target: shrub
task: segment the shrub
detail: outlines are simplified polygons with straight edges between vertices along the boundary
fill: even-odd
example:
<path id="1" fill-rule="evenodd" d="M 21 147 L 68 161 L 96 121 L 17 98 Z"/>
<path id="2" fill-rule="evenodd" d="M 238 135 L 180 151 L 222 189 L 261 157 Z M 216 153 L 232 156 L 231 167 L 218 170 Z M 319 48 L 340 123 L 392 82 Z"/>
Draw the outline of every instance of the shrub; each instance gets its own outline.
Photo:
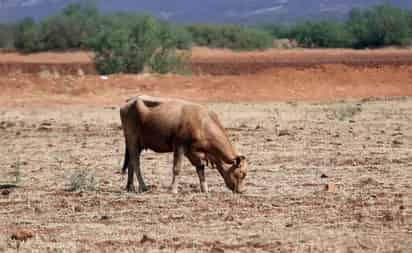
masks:
<path id="1" fill-rule="evenodd" d="M 275 24 L 268 24 L 261 26 L 261 30 L 262 29 L 272 35 L 273 38 L 278 39 L 289 39 L 291 38 L 290 34 L 291 30 L 291 27 L 290 26 Z"/>
<path id="2" fill-rule="evenodd" d="M 103 74 L 108 74 L 121 72 L 126 73 L 138 73 L 143 71 L 145 66 L 151 67 L 153 71 L 164 73 L 172 71 L 177 71 L 174 63 L 178 63 L 181 59 L 179 55 L 177 55 L 175 51 L 179 43 L 178 38 L 169 25 L 159 22 L 151 16 L 137 16 L 133 18 L 135 22 L 126 25 L 121 21 L 124 17 L 119 14 L 105 20 L 105 26 L 101 26 L 95 38 L 89 41 L 88 45 L 94 50 L 96 55 L 95 60 L 98 71 Z"/>
<path id="3" fill-rule="evenodd" d="M 403 45 L 411 36 L 411 28 L 409 21 L 409 14 L 405 11 L 401 9 L 387 5 L 379 5 L 367 10 L 353 9 L 346 24 L 349 31 L 353 34 L 354 40 L 353 46 L 357 48 L 374 47 L 379 47 L 391 45 Z"/>
<path id="4" fill-rule="evenodd" d="M 269 33 L 261 30 L 234 25 L 192 25 L 187 27 L 188 31 L 191 33 L 193 40 L 196 45 L 217 48 L 228 48 L 236 50 L 249 50 L 269 48 L 272 43 L 272 39 Z"/>
<path id="5" fill-rule="evenodd" d="M 94 176 L 90 174 L 85 170 L 81 170 L 74 173 L 69 177 L 66 191 L 92 191 L 96 189 L 96 185 L 97 183 Z"/>
<path id="6" fill-rule="evenodd" d="M 294 38 L 301 46 L 306 47 L 316 47 L 335 48 L 350 47 L 352 43 L 352 39 L 350 33 L 346 30 L 344 25 L 336 22 L 330 21 L 320 21 L 316 22 L 306 22 L 295 26 L 289 33 L 290 38 Z"/>
<path id="7" fill-rule="evenodd" d="M 16 28 L 15 25 L 11 24 L 0 24 L 0 48 L 13 48 L 14 42 L 15 32 Z"/>
<path id="8" fill-rule="evenodd" d="M 49 17 L 40 23 L 36 23 L 33 19 L 28 18 L 21 21 L 18 25 L 14 44 L 16 48 L 24 52 L 32 52 L 57 49 L 62 50 L 74 48 L 85 48 L 87 39 L 94 36 L 97 31 L 97 25 L 99 21 L 99 17 L 96 8 L 92 6 L 76 4 L 70 4 L 58 15 Z"/>
<path id="9" fill-rule="evenodd" d="M 41 23 L 42 40 L 46 50 L 54 49 L 58 49 L 62 50 L 74 48 L 85 48 L 87 39 L 96 35 L 99 17 L 96 7 L 86 5 L 74 4 L 70 4 L 64 8 L 61 14 L 48 18 Z"/>
<path id="10" fill-rule="evenodd" d="M 30 18 L 26 18 L 19 23 L 17 27 L 16 35 L 14 41 L 14 46 L 15 48 L 27 53 L 30 52 L 40 51 L 44 49 L 44 46 L 42 41 L 40 29 L 38 24 L 34 20 Z"/>

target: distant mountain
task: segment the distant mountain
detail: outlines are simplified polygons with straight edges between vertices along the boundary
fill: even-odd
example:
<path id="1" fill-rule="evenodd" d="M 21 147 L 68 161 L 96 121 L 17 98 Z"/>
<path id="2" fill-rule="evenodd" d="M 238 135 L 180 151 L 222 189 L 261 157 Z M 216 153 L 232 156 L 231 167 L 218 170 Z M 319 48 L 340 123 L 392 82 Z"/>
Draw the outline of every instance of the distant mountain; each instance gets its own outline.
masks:
<path id="1" fill-rule="evenodd" d="M 299 20 L 327 18 L 340 19 L 346 16 L 349 11 L 355 7 L 363 8 L 377 4 L 388 3 L 403 8 L 412 9 L 412 0 L 206 0 L 202 1 L 192 0 L 101 0 L 96 2 L 102 11 L 109 12 L 121 11 L 147 13 L 152 14 L 161 18 L 177 22 L 214 23 L 245 23 L 268 22 L 292 22 Z M 69 3 L 78 2 L 83 2 L 79 0 L 0 0 L 0 22 L 8 22 L 17 20 L 28 16 L 39 19 L 56 13 Z"/>

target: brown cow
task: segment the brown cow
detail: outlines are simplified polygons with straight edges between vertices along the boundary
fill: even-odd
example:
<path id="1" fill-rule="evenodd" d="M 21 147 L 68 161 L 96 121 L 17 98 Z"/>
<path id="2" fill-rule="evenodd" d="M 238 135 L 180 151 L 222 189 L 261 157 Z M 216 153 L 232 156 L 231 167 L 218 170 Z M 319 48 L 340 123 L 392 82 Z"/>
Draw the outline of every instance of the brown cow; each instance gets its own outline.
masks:
<path id="1" fill-rule="evenodd" d="M 234 192 L 242 192 L 244 187 L 244 179 L 247 173 L 247 162 L 244 156 L 240 155 L 231 144 L 224 129 L 215 113 L 201 105 L 182 100 L 144 96 L 140 96 L 130 99 L 120 110 L 121 119 L 126 143 L 125 159 L 123 167 L 123 173 L 128 169 L 127 191 L 135 191 L 133 176 L 135 171 L 139 184 L 139 192 L 147 191 L 140 169 L 140 155 L 143 150 L 148 149 L 161 153 L 174 152 L 173 169 L 173 178 L 171 186 L 172 193 L 177 193 L 178 184 L 177 177 L 181 169 L 184 155 L 195 167 L 200 180 L 201 192 L 207 192 L 208 188 L 205 179 L 204 169 L 206 164 L 212 164 L 219 172 L 223 178 L 226 186 Z"/>

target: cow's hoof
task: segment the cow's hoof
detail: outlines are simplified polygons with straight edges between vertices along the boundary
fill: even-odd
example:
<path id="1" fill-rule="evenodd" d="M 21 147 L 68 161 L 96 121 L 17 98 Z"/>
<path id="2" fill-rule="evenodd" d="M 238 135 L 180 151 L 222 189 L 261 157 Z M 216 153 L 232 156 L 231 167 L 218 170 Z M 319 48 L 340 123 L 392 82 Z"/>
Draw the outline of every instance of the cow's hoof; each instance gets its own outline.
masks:
<path id="1" fill-rule="evenodd" d="M 134 186 L 135 185 L 127 185 L 126 188 L 127 192 L 136 192 L 136 190 Z"/>
<path id="2" fill-rule="evenodd" d="M 140 187 L 139 185 L 139 193 L 142 193 L 150 191 L 149 190 L 149 188 L 148 187 L 144 185 L 145 186 Z"/>
<path id="3" fill-rule="evenodd" d="M 201 183 L 201 187 L 200 185 L 201 191 L 202 193 L 206 193 L 207 195 L 208 191 L 208 187 L 207 183 Z"/>

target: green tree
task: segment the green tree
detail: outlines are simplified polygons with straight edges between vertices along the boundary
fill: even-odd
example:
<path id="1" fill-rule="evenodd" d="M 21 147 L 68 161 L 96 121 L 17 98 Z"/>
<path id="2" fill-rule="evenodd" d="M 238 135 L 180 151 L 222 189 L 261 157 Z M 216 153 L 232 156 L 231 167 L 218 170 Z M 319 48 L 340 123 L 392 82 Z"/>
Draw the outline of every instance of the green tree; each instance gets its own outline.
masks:
<path id="1" fill-rule="evenodd" d="M 61 49 L 61 50 L 73 48 L 85 48 L 87 43 L 86 41 L 97 33 L 99 18 L 98 12 L 95 6 L 76 4 L 70 4 L 63 9 L 61 14 L 46 19 L 41 25 L 42 39 L 46 49 Z"/>
<path id="2" fill-rule="evenodd" d="M 316 22 L 305 22 L 297 25 L 290 30 L 289 36 L 297 40 L 299 44 L 305 47 L 315 47 L 338 48 L 351 46 L 352 39 L 350 33 L 346 30 L 344 25 L 340 23 L 331 21 L 320 21 Z"/>
<path id="3" fill-rule="evenodd" d="M 125 24 L 123 21 L 125 16 L 121 15 L 114 15 L 111 19 L 106 17 L 105 25 L 100 27 L 99 31 L 93 40 L 89 40 L 89 44 L 95 52 L 95 60 L 99 73 L 108 74 L 121 72 L 126 73 L 138 73 L 143 71 L 146 66 L 157 72 L 163 73 L 177 70 L 178 63 L 181 63 L 181 57 L 175 52 L 178 45 L 178 39 L 170 26 L 158 22 L 155 18 L 148 16 L 133 17 L 134 22 L 129 23 L 129 21 Z"/>
<path id="4" fill-rule="evenodd" d="M 266 31 L 271 34 L 273 38 L 280 39 L 282 39 L 291 38 L 290 34 L 291 30 L 291 27 L 286 25 L 278 24 L 266 24 L 260 27 L 262 28 L 265 32 Z"/>
<path id="5" fill-rule="evenodd" d="M 236 50 L 245 50 L 264 49 L 272 46 L 272 37 L 268 32 L 253 28 L 236 25 L 191 25 L 187 27 L 192 36 L 193 41 L 196 45 L 217 48 L 228 48 Z"/>
<path id="6" fill-rule="evenodd" d="M 404 10 L 388 5 L 380 5 L 363 11 L 359 9 L 355 9 L 351 11 L 349 18 L 346 24 L 349 30 L 352 34 L 354 38 L 354 42 L 353 46 L 357 48 L 372 47 L 380 47 L 390 45 L 403 45 L 405 40 L 409 38 L 411 32 L 411 28 L 409 25 L 408 13 Z"/>
<path id="7" fill-rule="evenodd" d="M 40 51 L 44 49 L 44 46 L 42 41 L 40 29 L 38 24 L 31 18 L 25 18 L 18 24 L 15 38 L 14 43 L 15 48 L 27 53 L 32 52 Z"/>
<path id="8" fill-rule="evenodd" d="M 15 36 L 15 32 L 16 28 L 14 24 L 0 24 L 0 48 L 13 48 Z"/>

